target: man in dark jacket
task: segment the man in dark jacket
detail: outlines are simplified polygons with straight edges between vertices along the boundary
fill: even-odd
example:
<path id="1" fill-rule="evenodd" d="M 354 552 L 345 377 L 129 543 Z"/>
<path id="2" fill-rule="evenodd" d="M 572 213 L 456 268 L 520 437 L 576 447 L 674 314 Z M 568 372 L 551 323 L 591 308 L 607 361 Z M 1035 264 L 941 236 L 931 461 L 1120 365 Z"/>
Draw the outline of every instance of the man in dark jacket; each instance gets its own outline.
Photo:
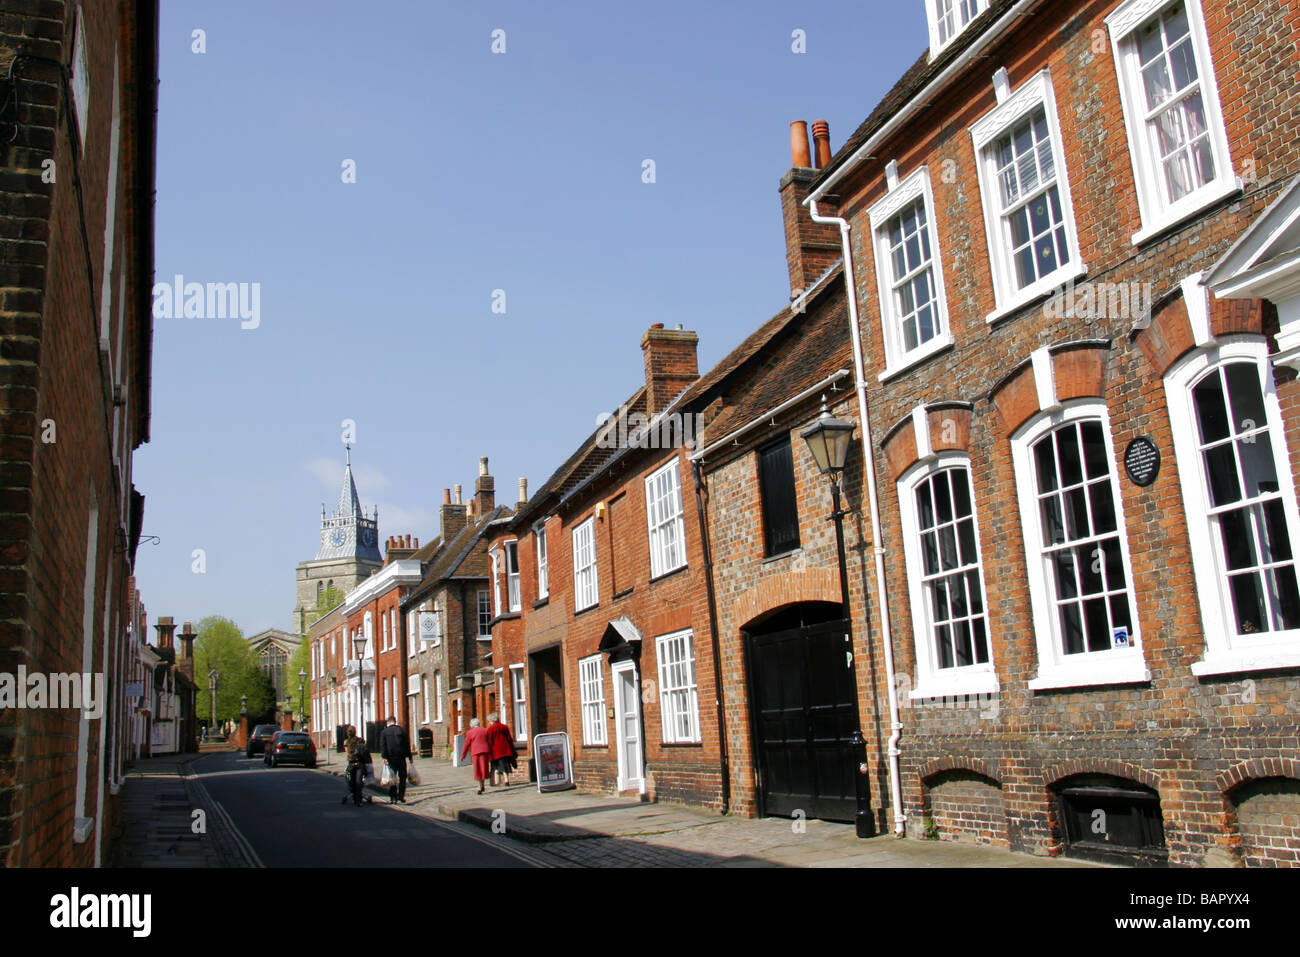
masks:
<path id="1" fill-rule="evenodd" d="M 404 729 L 396 723 L 396 718 L 390 715 L 387 719 L 387 725 L 380 736 L 381 755 L 392 770 L 395 780 L 390 786 L 390 803 L 406 803 L 405 794 L 407 779 L 407 760 L 411 755 L 408 738 Z"/>

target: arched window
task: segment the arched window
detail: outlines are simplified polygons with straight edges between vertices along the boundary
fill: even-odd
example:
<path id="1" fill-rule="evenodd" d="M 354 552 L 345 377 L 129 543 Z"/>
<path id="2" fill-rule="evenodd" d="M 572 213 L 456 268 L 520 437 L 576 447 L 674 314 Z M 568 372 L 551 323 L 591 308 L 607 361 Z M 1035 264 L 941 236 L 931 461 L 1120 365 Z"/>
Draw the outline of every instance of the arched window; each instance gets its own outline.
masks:
<path id="1" fill-rule="evenodd" d="M 1012 440 L 1039 659 L 1039 675 L 1028 684 L 1031 689 L 1149 681 L 1140 646 L 1123 512 L 1115 472 L 1108 414 L 1104 405 L 1092 400 L 1038 416 Z"/>
<path id="2" fill-rule="evenodd" d="M 1297 519 L 1296 500 L 1266 346 L 1261 339 L 1237 339 L 1194 353 L 1173 367 L 1165 382 L 1206 641 L 1205 659 L 1192 665 L 1196 675 L 1300 665 L 1300 601 L 1294 548 Z"/>
<path id="3" fill-rule="evenodd" d="M 997 688 L 993 665 L 976 513 L 968 459 L 963 455 L 949 453 L 911 468 L 901 479 L 898 486 L 915 640 L 917 676 L 913 697 L 948 694 L 990 693 Z"/>

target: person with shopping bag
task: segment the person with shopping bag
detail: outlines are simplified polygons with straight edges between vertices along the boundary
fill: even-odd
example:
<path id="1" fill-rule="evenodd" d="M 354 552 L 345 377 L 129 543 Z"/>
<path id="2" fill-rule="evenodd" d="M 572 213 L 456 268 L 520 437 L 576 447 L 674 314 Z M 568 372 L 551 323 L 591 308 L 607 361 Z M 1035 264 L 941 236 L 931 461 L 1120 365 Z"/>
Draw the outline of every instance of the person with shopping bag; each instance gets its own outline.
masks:
<path id="1" fill-rule="evenodd" d="M 407 733 L 396 721 L 395 717 L 390 715 L 387 719 L 387 725 L 380 736 L 381 754 L 385 762 L 383 783 L 389 787 L 390 803 L 406 803 L 405 794 L 408 775 L 407 762 L 411 755 Z"/>
<path id="2" fill-rule="evenodd" d="M 513 736 L 508 726 L 500 721 L 498 713 L 488 714 L 489 725 L 487 729 L 487 736 L 491 766 L 491 783 L 496 788 L 499 774 L 501 786 L 508 785 L 509 775 L 517 766 L 517 752 Z"/>
<path id="3" fill-rule="evenodd" d="M 479 783 L 478 794 L 484 793 L 485 787 L 484 781 L 488 778 L 489 758 L 489 747 L 487 739 L 487 730 L 480 726 L 480 720 L 474 717 L 470 722 L 470 729 L 466 732 L 460 760 L 472 755 L 475 780 Z"/>

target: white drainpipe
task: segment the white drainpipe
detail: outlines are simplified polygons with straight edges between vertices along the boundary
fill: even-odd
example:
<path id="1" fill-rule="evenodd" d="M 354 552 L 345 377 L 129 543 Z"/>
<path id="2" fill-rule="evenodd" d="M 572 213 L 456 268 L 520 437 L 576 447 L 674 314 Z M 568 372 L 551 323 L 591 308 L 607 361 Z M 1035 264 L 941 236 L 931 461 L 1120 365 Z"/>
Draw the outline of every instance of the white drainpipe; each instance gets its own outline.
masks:
<path id="1" fill-rule="evenodd" d="M 850 237 L 850 224 L 842 218 L 818 215 L 816 199 L 807 200 L 812 221 L 819 223 L 839 226 L 841 235 L 857 394 L 862 430 L 861 440 L 864 453 L 864 470 L 867 483 L 880 620 L 884 650 L 891 730 L 888 746 L 891 800 L 894 808 L 894 829 L 897 836 L 904 836 L 906 816 L 902 807 L 898 744 L 902 728 L 897 697 L 884 565 L 885 550 L 882 546 L 873 453 L 865 390 L 865 375 Z"/>

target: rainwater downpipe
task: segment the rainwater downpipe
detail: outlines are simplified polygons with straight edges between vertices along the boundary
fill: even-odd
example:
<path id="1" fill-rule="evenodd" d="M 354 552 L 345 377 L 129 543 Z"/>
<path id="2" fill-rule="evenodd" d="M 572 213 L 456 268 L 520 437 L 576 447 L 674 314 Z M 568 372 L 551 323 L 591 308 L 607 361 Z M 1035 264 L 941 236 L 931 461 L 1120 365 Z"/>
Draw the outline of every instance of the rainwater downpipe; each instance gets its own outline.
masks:
<path id="1" fill-rule="evenodd" d="M 904 836 L 906 818 L 902 804 L 898 744 L 902 730 L 896 687 L 884 564 L 885 550 L 882 546 L 873 452 L 865 389 L 865 375 L 850 237 L 850 224 L 843 218 L 819 215 L 816 200 L 810 197 L 807 201 L 811 218 L 816 223 L 839 226 L 842 245 L 858 404 L 862 430 L 861 440 L 864 453 L 864 469 L 867 486 L 880 620 L 884 651 L 891 732 L 888 742 L 890 790 L 896 836 Z"/>

